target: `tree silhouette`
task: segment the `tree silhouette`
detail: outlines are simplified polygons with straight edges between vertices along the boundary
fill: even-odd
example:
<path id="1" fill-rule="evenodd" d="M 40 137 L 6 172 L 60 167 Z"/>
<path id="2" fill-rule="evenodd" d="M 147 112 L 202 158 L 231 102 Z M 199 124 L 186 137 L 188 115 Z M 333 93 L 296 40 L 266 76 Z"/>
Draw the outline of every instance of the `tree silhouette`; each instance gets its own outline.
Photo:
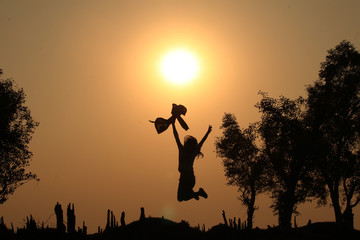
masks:
<path id="1" fill-rule="evenodd" d="M 245 129 L 240 129 L 236 119 L 235 115 L 227 113 L 224 116 L 222 120 L 223 122 L 220 128 L 223 129 L 223 136 L 217 138 L 216 147 L 217 155 L 223 159 L 223 163 L 225 170 L 225 174 L 229 185 L 237 186 L 240 193 L 239 199 L 247 208 L 247 225 L 250 230 L 253 224 L 253 218 L 255 209 L 255 202 L 256 196 L 264 190 L 264 182 L 262 176 L 264 168 L 264 163 L 262 155 L 255 142 L 256 138 L 256 125 L 251 125 Z"/>
<path id="2" fill-rule="evenodd" d="M 33 154 L 29 151 L 28 146 L 35 128 L 40 124 L 32 119 L 30 111 L 26 105 L 25 107 L 25 94 L 22 88 L 18 89 L 16 88 L 13 79 L 8 79 L 4 80 L 0 79 L 0 204 L 4 203 L 15 190 L 17 188 L 29 180 L 37 179 L 36 175 L 30 172 L 25 172 L 25 167 L 29 165 L 29 161 Z"/>
<path id="3" fill-rule="evenodd" d="M 305 120 L 306 113 L 305 100 L 301 97 L 295 100 L 291 100 L 282 96 L 278 99 L 268 97 L 266 93 L 259 93 L 263 96 L 261 100 L 256 106 L 262 114 L 259 124 L 259 134 L 261 135 L 263 143 L 263 152 L 268 163 L 266 174 L 269 180 L 267 187 L 270 192 L 273 199 L 273 203 L 272 207 L 274 211 L 279 217 L 279 226 L 285 228 L 291 228 L 291 216 L 296 210 L 298 204 L 302 203 L 311 196 L 315 196 L 315 192 L 322 193 L 323 189 L 314 183 L 314 177 L 312 169 L 313 165 L 312 160 L 310 135 Z"/>
<path id="4" fill-rule="evenodd" d="M 321 64 L 318 80 L 307 88 L 308 93 L 309 117 L 314 133 L 314 143 L 316 143 L 317 149 L 318 171 L 325 185 L 327 185 L 334 210 L 337 223 L 341 223 L 353 228 L 353 217 L 352 210 L 360 201 L 360 135 L 360 55 L 349 41 L 343 41 L 333 49 L 329 49 L 326 61 Z"/>

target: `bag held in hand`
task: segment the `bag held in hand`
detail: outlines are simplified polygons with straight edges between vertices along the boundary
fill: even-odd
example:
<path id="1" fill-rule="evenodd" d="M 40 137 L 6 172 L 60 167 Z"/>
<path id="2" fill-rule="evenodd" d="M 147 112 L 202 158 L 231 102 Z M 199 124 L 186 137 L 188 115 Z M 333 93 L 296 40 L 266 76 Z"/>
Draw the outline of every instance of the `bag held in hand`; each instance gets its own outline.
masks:
<path id="1" fill-rule="evenodd" d="M 182 127 L 186 130 L 190 129 L 189 128 L 188 126 L 181 116 L 182 115 L 186 116 L 185 115 L 187 111 L 186 107 L 182 105 L 172 104 L 172 109 L 171 113 L 172 115 L 169 119 L 165 119 L 160 117 L 158 118 L 154 121 L 149 121 L 153 123 L 154 123 L 157 133 L 159 134 L 165 131 L 169 126 L 171 124 L 177 119 Z"/>

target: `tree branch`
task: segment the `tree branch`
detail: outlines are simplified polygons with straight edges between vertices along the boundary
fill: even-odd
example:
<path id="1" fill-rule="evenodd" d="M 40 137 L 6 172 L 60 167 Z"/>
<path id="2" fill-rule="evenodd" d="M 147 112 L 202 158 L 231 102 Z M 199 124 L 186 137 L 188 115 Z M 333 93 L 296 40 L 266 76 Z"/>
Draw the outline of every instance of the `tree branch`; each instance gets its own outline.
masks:
<path id="1" fill-rule="evenodd" d="M 360 195 L 355 202 L 355 203 L 351 205 L 350 203 L 350 207 L 353 208 L 356 206 L 357 206 L 357 205 L 360 201 Z"/>

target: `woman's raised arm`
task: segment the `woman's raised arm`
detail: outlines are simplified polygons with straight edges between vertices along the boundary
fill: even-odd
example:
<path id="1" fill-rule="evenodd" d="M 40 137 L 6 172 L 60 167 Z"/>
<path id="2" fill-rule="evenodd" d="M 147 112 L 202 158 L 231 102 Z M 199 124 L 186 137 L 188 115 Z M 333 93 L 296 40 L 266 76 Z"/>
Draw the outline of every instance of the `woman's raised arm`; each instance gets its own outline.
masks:
<path id="1" fill-rule="evenodd" d="M 202 139 L 199 144 L 199 148 L 201 148 L 203 144 L 212 130 L 212 126 L 210 124 L 209 127 L 206 133 Z"/>
<path id="2" fill-rule="evenodd" d="M 179 136 L 175 126 L 175 120 L 172 124 L 174 137 L 176 141 L 177 145 L 179 149 L 183 147 L 183 146 L 179 138 Z"/>

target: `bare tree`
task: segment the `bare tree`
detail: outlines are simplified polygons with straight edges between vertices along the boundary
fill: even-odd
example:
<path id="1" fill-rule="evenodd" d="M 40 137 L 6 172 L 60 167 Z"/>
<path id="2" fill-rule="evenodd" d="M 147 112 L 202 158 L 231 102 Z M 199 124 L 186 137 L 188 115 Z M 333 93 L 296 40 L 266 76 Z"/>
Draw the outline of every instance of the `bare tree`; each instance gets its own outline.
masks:
<path id="1" fill-rule="evenodd" d="M 264 190 L 264 179 L 262 176 L 264 168 L 264 163 L 262 155 L 255 142 L 256 138 L 256 125 L 251 125 L 245 129 L 240 129 L 234 114 L 225 114 L 222 120 L 223 122 L 221 129 L 223 129 L 223 136 L 217 138 L 216 147 L 217 155 L 223 159 L 223 163 L 225 170 L 225 174 L 229 185 L 237 186 L 240 193 L 239 199 L 247 208 L 247 225 L 250 230 L 252 228 L 253 224 L 254 211 L 256 210 L 255 203 L 256 196 Z"/>
<path id="2" fill-rule="evenodd" d="M 275 213 L 279 215 L 279 226 L 285 228 L 290 228 L 292 215 L 296 211 L 297 205 L 306 201 L 309 197 L 313 196 L 317 193 L 323 192 L 321 185 L 314 184 L 312 149 L 310 138 L 311 136 L 305 120 L 306 112 L 305 100 L 301 97 L 295 100 L 291 100 L 283 96 L 278 99 L 268 97 L 266 93 L 261 93 L 263 99 L 256 105 L 262 114 L 261 120 L 259 124 L 259 132 L 263 141 L 263 151 L 269 166 L 266 173 L 269 180 L 267 187 L 274 201 L 272 206 Z"/>
<path id="3" fill-rule="evenodd" d="M 321 64 L 321 68 L 319 74 L 319 78 L 313 85 L 307 86 L 309 111 L 308 118 L 314 133 L 314 143 L 316 143 L 317 149 L 318 172 L 328 189 L 334 210 L 337 223 L 343 224 L 349 228 L 353 228 L 353 215 L 352 210 L 360 201 L 360 87 L 360 54 L 349 41 L 343 41 L 333 49 L 329 49 L 326 61 Z"/>
<path id="4" fill-rule="evenodd" d="M 13 194 L 16 188 L 17 188 L 26 182 L 32 180 L 38 180 L 35 174 L 25 171 L 25 167 L 29 166 L 29 162 L 32 156 L 32 152 L 29 150 L 28 146 L 35 128 L 40 124 L 32 119 L 30 109 L 25 105 L 25 94 L 22 88 L 18 89 L 16 88 L 13 79 L 8 79 L 4 80 L 0 79 L 0 205 L 8 199 L 9 195 Z"/>

